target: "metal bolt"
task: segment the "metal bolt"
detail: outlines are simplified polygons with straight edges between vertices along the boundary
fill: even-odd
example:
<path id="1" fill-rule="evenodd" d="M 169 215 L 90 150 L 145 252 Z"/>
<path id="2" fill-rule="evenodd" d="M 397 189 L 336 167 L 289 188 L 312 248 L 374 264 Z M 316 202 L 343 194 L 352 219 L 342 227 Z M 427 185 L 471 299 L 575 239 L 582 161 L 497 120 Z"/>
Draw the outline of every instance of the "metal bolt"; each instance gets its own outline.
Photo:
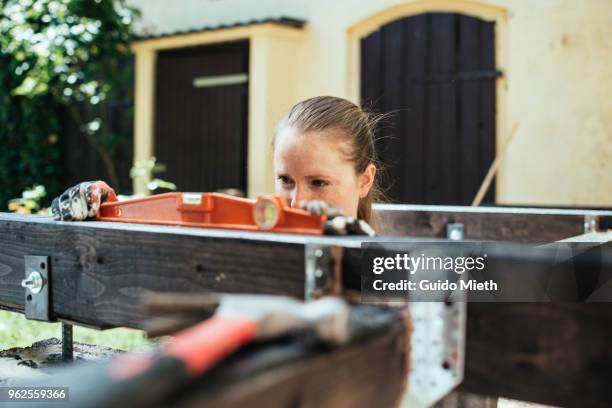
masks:
<path id="1" fill-rule="evenodd" d="M 322 249 L 316 249 L 314 255 L 315 253 L 315 257 L 320 258 L 323 256 L 323 252 Z"/>
<path id="2" fill-rule="evenodd" d="M 36 294 L 40 293 L 44 285 L 44 280 L 41 274 L 37 271 L 31 271 L 27 279 L 22 280 L 21 285 L 23 287 L 29 289 L 31 293 Z"/>
<path id="3" fill-rule="evenodd" d="M 597 228 L 597 220 L 596 216 L 592 215 L 587 215 L 585 216 L 584 227 L 584 234 L 589 233 L 596 232 Z"/>
<path id="4" fill-rule="evenodd" d="M 451 223 L 447 224 L 447 238 L 450 240 L 459 241 L 464 239 L 464 225 L 461 223 Z"/>
<path id="5" fill-rule="evenodd" d="M 452 240 L 461 240 L 462 236 L 462 234 L 457 230 L 451 230 L 449 238 Z"/>
<path id="6" fill-rule="evenodd" d="M 73 336 L 73 325 L 62 322 L 62 361 L 71 361 L 74 359 Z"/>
<path id="7" fill-rule="evenodd" d="M 323 270 L 321 268 L 317 268 L 315 271 L 315 275 L 317 278 L 321 278 L 323 275 Z"/>

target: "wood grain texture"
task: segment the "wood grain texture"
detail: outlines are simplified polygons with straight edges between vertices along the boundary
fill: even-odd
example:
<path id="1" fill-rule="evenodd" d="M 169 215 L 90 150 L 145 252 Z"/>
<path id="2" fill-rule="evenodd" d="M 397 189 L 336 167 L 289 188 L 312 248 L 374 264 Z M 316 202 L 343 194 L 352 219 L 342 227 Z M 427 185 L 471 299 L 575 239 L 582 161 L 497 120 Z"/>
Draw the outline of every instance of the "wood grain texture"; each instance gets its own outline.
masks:
<path id="1" fill-rule="evenodd" d="M 24 302 L 24 289 L 19 285 L 24 276 L 24 256 L 45 254 L 51 256 L 53 311 L 57 317 L 94 325 L 141 327 L 139 304 L 140 296 L 150 292 L 188 292 L 203 291 L 268 293 L 304 297 L 304 249 L 302 243 L 260 241 L 239 238 L 237 234 L 228 234 L 225 239 L 199 234 L 187 235 L 172 227 L 159 229 L 142 226 L 129 228 L 99 227 L 99 223 L 60 223 L 34 217 L 4 216 L 0 217 L 0 302 L 9 308 L 22 309 Z"/>
<path id="2" fill-rule="evenodd" d="M 461 389 L 469 392 L 568 407 L 612 407 L 612 390 L 610 386 L 612 377 L 612 304 L 570 304 L 551 304 L 517 303 L 499 304 L 469 303 L 468 312 L 465 376 Z"/>
<path id="3" fill-rule="evenodd" d="M 582 234 L 584 230 L 584 215 L 557 215 L 514 213 L 489 213 L 430 211 L 397 211 L 379 210 L 375 212 L 380 218 L 384 233 L 388 235 L 399 236 L 415 236 L 446 238 L 446 224 L 451 223 L 464 223 L 464 239 L 543 243 L 555 241 Z"/>
<path id="4" fill-rule="evenodd" d="M 173 406 L 182 408 L 208 406 L 228 408 L 249 406 L 264 407 L 391 407 L 396 406 L 402 394 L 404 373 L 404 335 L 402 331 L 394 330 L 345 347 L 328 350 L 297 350 L 279 346 L 240 356 L 214 372 L 191 392 L 183 392 L 181 400 L 172 400 Z"/>
<path id="5" fill-rule="evenodd" d="M 50 257 L 51 269 L 51 301 L 55 318 L 90 326 L 103 327 L 121 326 L 142 328 L 143 314 L 140 305 L 142 295 L 154 292 L 214 292 L 276 294 L 304 299 L 305 293 L 305 250 L 307 244 L 321 244 L 341 246 L 350 249 L 343 259 L 342 279 L 350 283 L 352 289 L 360 289 L 360 250 L 362 237 L 331 237 L 249 232 L 105 222 L 57 222 L 48 217 L 27 216 L 0 213 L 0 305 L 10 310 L 24 311 L 24 289 L 19 285 L 24 276 L 24 256 L 29 255 L 45 255 Z M 396 238 L 400 241 L 413 242 L 412 238 Z"/>
<path id="6" fill-rule="evenodd" d="M 79 223 L 60 223 L 41 217 L 0 214 L 0 304 L 11 309 L 23 309 L 24 293 L 19 284 L 24 275 L 24 255 L 49 255 L 51 259 L 54 311 L 58 317 L 90 325 L 140 327 L 142 314 L 139 308 L 139 296 L 150 291 L 173 292 L 206 291 L 272 293 L 304 297 L 304 246 L 308 243 L 326 243 L 345 247 L 342 281 L 349 288 L 359 284 L 360 237 L 312 237 L 140 225 L 91 222 Z M 612 307 L 608 304 L 517 304 L 469 303 L 468 314 L 465 391 L 564 406 L 612 406 L 612 389 L 609 385 L 612 374 Z M 495 227 L 486 225 L 487 220 L 498 228 L 508 240 L 527 238 L 541 230 L 538 241 L 545 241 L 543 234 L 564 234 L 584 220 L 581 214 L 551 214 L 449 213 L 421 212 L 423 218 L 419 228 L 433 235 L 445 231 L 445 222 L 451 219 L 466 223 L 467 236 L 476 231 L 485 236 L 494 232 Z M 298 392 L 295 384 L 288 381 L 286 397 L 291 400 Z M 297 382 L 306 380 L 299 373 L 288 376 Z M 412 242 L 416 238 L 394 238 L 398 241 Z M 317 378 L 312 388 L 323 387 Z M 321 362 L 321 370 L 331 365 Z M 481 230 L 473 229 L 469 225 L 481 226 Z M 370 355 L 361 351 L 367 362 Z M 359 372 L 355 365 L 350 372 Z"/>

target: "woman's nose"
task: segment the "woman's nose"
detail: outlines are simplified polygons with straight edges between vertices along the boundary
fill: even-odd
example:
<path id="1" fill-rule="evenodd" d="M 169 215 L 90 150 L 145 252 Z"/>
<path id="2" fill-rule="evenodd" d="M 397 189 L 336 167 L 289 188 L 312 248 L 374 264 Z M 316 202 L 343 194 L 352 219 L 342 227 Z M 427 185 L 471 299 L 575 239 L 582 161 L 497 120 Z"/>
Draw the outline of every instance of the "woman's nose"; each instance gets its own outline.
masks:
<path id="1" fill-rule="evenodd" d="M 300 186 L 296 186 L 296 188 L 292 190 L 291 197 L 291 201 L 290 203 L 292 208 L 300 208 L 302 201 L 305 201 L 310 199 L 308 193 L 303 190 L 305 189 L 298 187 Z"/>

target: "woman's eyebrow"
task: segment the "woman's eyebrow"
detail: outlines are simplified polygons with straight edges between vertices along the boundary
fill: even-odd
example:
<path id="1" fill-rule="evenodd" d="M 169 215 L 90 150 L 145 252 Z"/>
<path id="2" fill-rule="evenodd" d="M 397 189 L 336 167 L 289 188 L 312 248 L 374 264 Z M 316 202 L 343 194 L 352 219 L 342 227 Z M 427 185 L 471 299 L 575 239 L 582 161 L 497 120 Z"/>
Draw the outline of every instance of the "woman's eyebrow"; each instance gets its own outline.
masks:
<path id="1" fill-rule="evenodd" d="M 310 175 L 306 176 L 306 179 L 312 180 L 315 179 L 324 179 L 333 180 L 334 178 L 334 177 L 327 175 L 320 174 L 316 174 L 314 175 Z"/>

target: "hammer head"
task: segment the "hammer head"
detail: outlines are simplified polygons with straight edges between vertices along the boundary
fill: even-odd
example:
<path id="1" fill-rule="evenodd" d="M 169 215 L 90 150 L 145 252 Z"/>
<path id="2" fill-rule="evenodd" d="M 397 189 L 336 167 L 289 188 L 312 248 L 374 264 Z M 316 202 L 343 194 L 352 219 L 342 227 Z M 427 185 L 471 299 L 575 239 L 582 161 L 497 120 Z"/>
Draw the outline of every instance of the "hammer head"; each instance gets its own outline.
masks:
<path id="1" fill-rule="evenodd" d="M 350 323 L 350 306 L 341 298 L 327 297 L 306 303 L 285 296 L 263 295 L 224 295 L 221 299 L 219 306 L 216 311 L 216 315 L 231 317 L 249 318 L 257 323 L 257 338 L 264 339 L 283 335 L 293 331 L 306 329 L 313 330 L 321 341 L 332 344 L 343 344 L 349 341 L 350 337 L 349 329 Z"/>

